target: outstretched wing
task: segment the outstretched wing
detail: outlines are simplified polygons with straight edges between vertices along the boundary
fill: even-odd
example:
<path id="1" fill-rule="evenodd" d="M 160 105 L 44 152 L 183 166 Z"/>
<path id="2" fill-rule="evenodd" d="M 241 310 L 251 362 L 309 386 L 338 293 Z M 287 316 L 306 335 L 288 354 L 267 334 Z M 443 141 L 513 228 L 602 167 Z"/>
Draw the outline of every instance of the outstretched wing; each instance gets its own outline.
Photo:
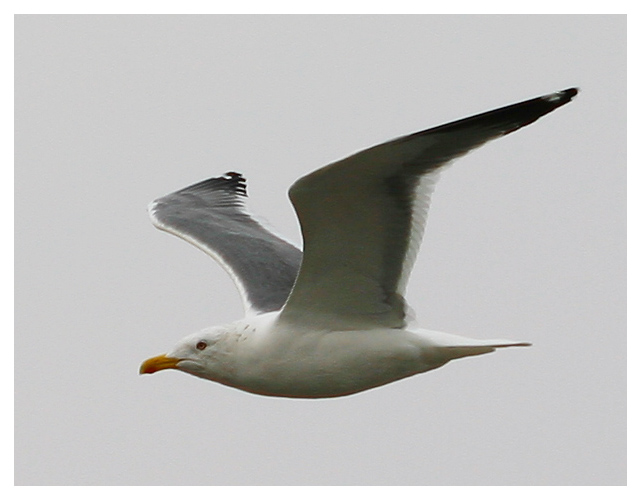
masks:
<path id="1" fill-rule="evenodd" d="M 368 149 L 316 171 L 297 181 L 290 190 L 290 197 L 298 215 L 304 242 L 304 255 L 300 272 L 293 290 L 281 314 L 281 320 L 292 323 L 302 322 L 333 330 L 379 328 L 383 327 L 400 328 L 405 326 L 406 308 L 403 293 L 423 234 L 432 192 L 440 171 L 446 164 L 489 141 L 517 130 L 570 101 L 577 93 L 577 89 L 567 89 L 409 135 Z"/>
<path id="2" fill-rule="evenodd" d="M 228 273 L 234 281 L 242 297 L 246 314 L 256 314 L 278 310 L 283 306 L 291 290 L 300 266 L 302 255 L 300 250 L 267 230 L 246 211 L 244 201 L 247 195 L 245 180 L 240 174 L 231 172 L 222 177 L 208 179 L 158 199 L 150 204 L 149 211 L 152 222 L 158 228 L 175 235 L 193 244 L 215 259 Z"/>

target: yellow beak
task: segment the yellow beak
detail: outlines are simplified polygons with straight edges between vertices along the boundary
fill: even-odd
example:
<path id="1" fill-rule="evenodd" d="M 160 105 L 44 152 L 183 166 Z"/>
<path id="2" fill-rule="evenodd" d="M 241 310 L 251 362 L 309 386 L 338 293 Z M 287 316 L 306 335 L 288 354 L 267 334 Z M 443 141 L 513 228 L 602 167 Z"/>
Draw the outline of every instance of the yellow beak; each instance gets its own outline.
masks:
<path id="1" fill-rule="evenodd" d="M 168 357 L 165 355 L 160 355 L 155 357 L 148 359 L 142 363 L 139 373 L 142 374 L 151 374 L 156 372 L 162 370 L 173 368 L 173 369 L 177 368 L 177 363 L 181 360 L 177 358 Z"/>

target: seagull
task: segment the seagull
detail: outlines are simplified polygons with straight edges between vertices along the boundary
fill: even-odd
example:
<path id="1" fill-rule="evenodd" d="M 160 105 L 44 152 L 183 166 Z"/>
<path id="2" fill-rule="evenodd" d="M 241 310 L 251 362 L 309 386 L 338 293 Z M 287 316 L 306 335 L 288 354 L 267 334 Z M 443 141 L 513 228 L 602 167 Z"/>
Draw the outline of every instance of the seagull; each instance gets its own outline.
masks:
<path id="1" fill-rule="evenodd" d="M 422 239 L 433 190 L 441 171 L 452 161 L 491 140 L 516 131 L 571 101 L 579 89 L 570 88 L 404 136 L 359 152 L 302 177 L 289 189 L 289 196 L 297 214 L 303 238 L 303 252 L 266 228 L 245 207 L 247 192 L 246 179 L 236 171 L 205 180 L 155 200 L 149 206 L 150 217 L 155 227 L 184 239 L 214 258 L 228 272 L 241 294 L 246 316 L 237 322 L 206 328 L 183 339 L 168 353 L 145 360 L 139 369 L 143 375 L 171 368 L 258 395 L 294 398 L 330 398 L 354 394 L 443 366 L 451 360 L 493 352 L 499 348 L 532 345 L 526 342 L 499 339 L 481 340 L 415 327 L 403 294 Z"/>

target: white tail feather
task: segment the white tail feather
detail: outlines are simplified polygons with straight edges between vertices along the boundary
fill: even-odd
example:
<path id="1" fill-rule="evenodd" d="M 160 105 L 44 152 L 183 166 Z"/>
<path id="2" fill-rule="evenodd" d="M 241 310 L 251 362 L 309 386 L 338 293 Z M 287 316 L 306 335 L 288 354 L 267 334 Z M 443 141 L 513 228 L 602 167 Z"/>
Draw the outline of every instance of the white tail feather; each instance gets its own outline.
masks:
<path id="1" fill-rule="evenodd" d="M 428 339 L 431 344 L 443 348 L 447 351 L 447 358 L 452 359 L 483 354 L 491 352 L 498 348 L 513 347 L 524 347 L 532 345 L 528 342 L 518 341 L 503 339 L 475 339 L 442 332 L 423 330 L 419 330 L 420 334 Z"/>

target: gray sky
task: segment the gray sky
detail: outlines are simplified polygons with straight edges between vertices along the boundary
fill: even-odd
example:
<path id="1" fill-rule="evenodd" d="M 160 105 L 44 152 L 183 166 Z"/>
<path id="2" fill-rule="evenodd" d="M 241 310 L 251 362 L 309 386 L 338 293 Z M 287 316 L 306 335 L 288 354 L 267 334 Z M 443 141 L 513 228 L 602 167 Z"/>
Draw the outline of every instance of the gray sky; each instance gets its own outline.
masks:
<path id="1" fill-rule="evenodd" d="M 242 16 L 19 16 L 16 20 L 16 144 L 15 475 L 17 484 L 344 485 L 613 485 L 625 483 L 625 153 L 626 73 L 625 16 Z M 531 341 L 535 345 L 452 362 L 444 368 L 350 397 L 315 401 L 263 398 L 172 371 L 141 377 L 137 373 L 140 362 L 169 348 L 191 331 L 241 318 L 243 308 L 232 282 L 217 264 L 187 243 L 154 229 L 145 213 L 148 201 L 194 182 L 235 169 L 247 175 L 252 209 L 293 240 L 299 241 L 297 222 L 285 192 L 298 177 L 356 151 L 391 138 L 570 86 L 582 87 L 575 101 L 519 132 L 492 143 L 461 160 L 445 173 L 434 195 L 429 223 L 407 294 L 422 327 L 482 338 L 503 337 Z"/>

